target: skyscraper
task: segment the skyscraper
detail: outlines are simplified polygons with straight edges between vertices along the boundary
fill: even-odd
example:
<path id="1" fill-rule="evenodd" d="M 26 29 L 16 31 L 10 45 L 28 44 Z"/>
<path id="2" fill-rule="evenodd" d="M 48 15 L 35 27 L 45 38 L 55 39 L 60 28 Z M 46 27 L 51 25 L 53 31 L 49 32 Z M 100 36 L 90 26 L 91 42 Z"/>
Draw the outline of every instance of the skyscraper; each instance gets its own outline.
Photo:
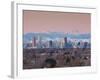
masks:
<path id="1" fill-rule="evenodd" d="M 42 43 L 42 36 L 40 35 L 38 35 L 38 40 L 37 38 L 38 42 L 38 48 L 43 48 Z"/>
<path id="2" fill-rule="evenodd" d="M 67 46 L 67 37 L 64 37 L 65 49 Z"/>
<path id="3" fill-rule="evenodd" d="M 64 46 L 64 40 L 62 39 L 60 39 L 60 48 L 63 48 Z"/>
<path id="4" fill-rule="evenodd" d="M 49 48 L 52 48 L 53 46 L 53 41 L 51 39 L 49 42 Z"/>
<path id="5" fill-rule="evenodd" d="M 36 48 L 36 37 L 33 37 L 32 42 L 32 47 L 35 48 Z"/>

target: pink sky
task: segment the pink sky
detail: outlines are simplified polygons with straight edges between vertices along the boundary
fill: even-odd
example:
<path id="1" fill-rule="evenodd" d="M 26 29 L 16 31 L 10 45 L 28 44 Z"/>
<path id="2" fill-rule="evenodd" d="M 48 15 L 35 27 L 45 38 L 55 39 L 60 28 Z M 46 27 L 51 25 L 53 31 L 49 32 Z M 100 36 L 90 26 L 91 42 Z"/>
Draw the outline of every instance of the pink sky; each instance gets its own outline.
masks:
<path id="1" fill-rule="evenodd" d="M 91 15 L 88 13 L 73 13 L 57 12 L 41 11 L 32 11 L 24 10 L 23 13 L 23 21 L 24 21 L 23 23 L 24 33 L 37 32 L 58 32 L 73 33 L 90 33 L 91 29 Z"/>

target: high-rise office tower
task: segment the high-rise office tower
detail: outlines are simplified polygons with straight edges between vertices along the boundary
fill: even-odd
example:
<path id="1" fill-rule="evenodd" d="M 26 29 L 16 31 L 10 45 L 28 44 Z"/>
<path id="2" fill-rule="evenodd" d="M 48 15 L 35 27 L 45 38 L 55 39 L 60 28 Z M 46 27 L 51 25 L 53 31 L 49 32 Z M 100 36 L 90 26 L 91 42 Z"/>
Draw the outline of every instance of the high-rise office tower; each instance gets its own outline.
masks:
<path id="1" fill-rule="evenodd" d="M 60 39 L 60 48 L 63 48 L 64 46 L 64 40 L 62 39 Z"/>
<path id="2" fill-rule="evenodd" d="M 64 37 L 65 48 L 66 46 L 67 48 L 67 37 Z"/>
<path id="3" fill-rule="evenodd" d="M 65 43 L 67 43 L 67 37 L 64 38 Z"/>
<path id="4" fill-rule="evenodd" d="M 42 43 L 42 36 L 40 35 L 38 35 L 38 48 L 43 48 Z"/>
<path id="5" fill-rule="evenodd" d="M 32 42 L 32 47 L 35 48 L 36 46 L 36 37 L 33 37 Z"/>
<path id="6" fill-rule="evenodd" d="M 51 39 L 49 42 L 49 48 L 52 48 L 53 46 L 53 41 Z"/>

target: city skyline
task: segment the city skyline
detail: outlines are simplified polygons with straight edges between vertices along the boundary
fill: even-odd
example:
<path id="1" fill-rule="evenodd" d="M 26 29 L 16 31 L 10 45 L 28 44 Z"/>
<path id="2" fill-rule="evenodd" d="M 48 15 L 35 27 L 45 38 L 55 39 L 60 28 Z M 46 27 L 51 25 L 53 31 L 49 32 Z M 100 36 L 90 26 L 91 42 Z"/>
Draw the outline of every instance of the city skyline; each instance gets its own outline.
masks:
<path id="1" fill-rule="evenodd" d="M 45 34 L 38 33 L 34 34 L 36 33 L 30 34 L 32 33 L 24 35 L 24 48 L 72 48 L 77 46 L 79 45 L 75 45 L 79 43 L 81 48 L 84 47 L 83 43 L 87 42 L 88 43 L 88 47 L 90 47 L 90 34 L 86 34 L 74 35 L 70 35 L 70 33 L 67 37 L 66 35 L 68 34 L 62 34 L 58 33 L 60 34 L 54 33 L 48 33 L 50 34 L 44 33 Z"/>
<path id="2" fill-rule="evenodd" d="M 24 31 L 24 34 L 32 32 L 38 32 L 42 33 L 46 32 L 44 33 L 49 32 L 57 32 L 72 33 L 80 33 L 78 34 L 83 33 L 90 33 L 91 31 L 91 17 L 90 19 L 91 15 L 88 13 L 73 13 L 63 12 L 59 12 L 43 11 L 34 11 L 24 10 L 23 13 L 23 22 L 24 20 L 23 24 L 24 28 L 23 27 Z"/>

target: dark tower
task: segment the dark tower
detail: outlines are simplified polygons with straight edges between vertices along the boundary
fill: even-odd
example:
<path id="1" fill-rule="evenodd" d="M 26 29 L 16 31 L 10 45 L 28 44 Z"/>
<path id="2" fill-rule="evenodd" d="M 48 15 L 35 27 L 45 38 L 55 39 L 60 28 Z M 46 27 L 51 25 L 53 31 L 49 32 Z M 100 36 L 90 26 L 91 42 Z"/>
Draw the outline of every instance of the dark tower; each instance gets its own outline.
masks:
<path id="1" fill-rule="evenodd" d="M 32 44 L 33 47 L 36 47 L 36 37 L 33 37 Z"/>
<path id="2" fill-rule="evenodd" d="M 67 37 L 64 37 L 65 48 L 66 46 L 67 48 Z"/>
<path id="3" fill-rule="evenodd" d="M 53 47 L 53 43 L 51 39 L 49 42 L 49 48 L 52 48 Z"/>

